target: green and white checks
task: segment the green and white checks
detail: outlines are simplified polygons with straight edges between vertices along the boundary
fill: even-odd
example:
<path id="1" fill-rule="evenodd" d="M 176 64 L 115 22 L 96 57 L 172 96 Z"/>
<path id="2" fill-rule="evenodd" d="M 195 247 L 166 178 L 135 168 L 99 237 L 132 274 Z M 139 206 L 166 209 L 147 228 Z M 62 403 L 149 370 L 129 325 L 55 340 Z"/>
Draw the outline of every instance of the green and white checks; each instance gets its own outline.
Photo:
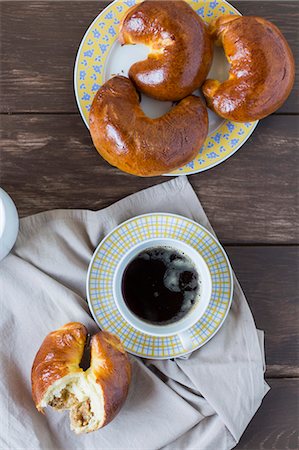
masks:
<path id="1" fill-rule="evenodd" d="M 149 336 L 137 330 L 127 323 L 118 310 L 114 302 L 112 285 L 115 270 L 122 257 L 134 246 L 145 240 L 153 238 L 170 238 L 183 241 L 198 251 L 207 263 L 212 279 L 212 293 L 210 302 L 203 316 L 189 331 L 193 341 L 193 350 L 199 348 L 211 338 L 219 329 L 223 323 L 228 312 L 232 298 L 233 288 L 232 271 L 227 257 L 223 249 L 215 237 L 202 226 L 191 220 L 177 215 L 166 213 L 154 213 L 136 217 L 129 220 L 120 225 L 107 235 L 97 248 L 90 263 L 87 279 L 87 296 L 90 308 L 94 318 L 100 327 L 117 335 L 128 352 L 145 358 L 162 359 L 172 358 L 184 355 L 185 351 L 178 336 L 160 337 Z"/>

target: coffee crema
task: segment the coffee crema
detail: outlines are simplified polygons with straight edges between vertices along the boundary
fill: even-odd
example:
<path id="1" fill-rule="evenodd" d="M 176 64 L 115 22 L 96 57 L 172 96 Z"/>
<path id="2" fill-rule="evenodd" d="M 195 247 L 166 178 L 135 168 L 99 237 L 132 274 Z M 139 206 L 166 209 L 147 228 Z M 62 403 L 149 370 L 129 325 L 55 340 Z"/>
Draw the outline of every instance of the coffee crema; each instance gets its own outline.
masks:
<path id="1" fill-rule="evenodd" d="M 177 321 L 183 318 L 193 307 L 199 299 L 200 291 L 200 280 L 199 275 L 191 259 L 183 253 L 170 247 L 157 247 L 147 249 L 143 251 L 130 261 L 125 270 L 122 279 L 122 294 L 127 307 L 137 316 L 143 320 L 155 324 L 159 324 L 163 325 Z"/>

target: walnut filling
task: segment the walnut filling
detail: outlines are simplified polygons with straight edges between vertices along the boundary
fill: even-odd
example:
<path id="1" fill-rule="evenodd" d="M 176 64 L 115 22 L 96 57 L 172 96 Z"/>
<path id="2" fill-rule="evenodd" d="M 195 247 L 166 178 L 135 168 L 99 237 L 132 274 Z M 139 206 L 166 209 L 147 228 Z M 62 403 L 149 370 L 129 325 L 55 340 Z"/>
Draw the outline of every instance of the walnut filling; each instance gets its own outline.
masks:
<path id="1" fill-rule="evenodd" d="M 66 387 L 59 393 L 59 397 L 55 395 L 52 400 L 47 404 L 57 410 L 61 410 L 70 409 L 70 416 L 71 422 L 75 428 L 84 427 L 88 425 L 95 414 L 91 410 L 90 400 L 88 399 L 82 402 L 80 402 L 74 394 L 70 392 Z"/>
<path id="2" fill-rule="evenodd" d="M 66 389 L 68 388 L 65 388 L 60 392 L 59 397 L 54 396 L 52 400 L 48 403 L 49 405 L 50 406 L 58 410 L 64 409 L 68 409 L 77 404 L 79 402 L 78 401 L 74 394 L 73 394 Z"/>
<path id="3" fill-rule="evenodd" d="M 69 414 L 71 429 L 77 433 L 87 433 L 98 429 L 103 421 L 104 408 L 101 397 L 101 392 L 100 390 L 92 378 L 87 379 L 87 377 L 70 376 L 64 380 L 61 380 L 49 390 L 42 406 L 43 407 L 49 406 L 59 411 L 69 410 Z"/>
<path id="4" fill-rule="evenodd" d="M 93 416 L 93 412 L 91 410 L 90 401 L 91 400 L 87 399 L 71 409 L 70 417 L 71 419 L 71 423 L 76 427 L 84 427 L 88 425 Z"/>

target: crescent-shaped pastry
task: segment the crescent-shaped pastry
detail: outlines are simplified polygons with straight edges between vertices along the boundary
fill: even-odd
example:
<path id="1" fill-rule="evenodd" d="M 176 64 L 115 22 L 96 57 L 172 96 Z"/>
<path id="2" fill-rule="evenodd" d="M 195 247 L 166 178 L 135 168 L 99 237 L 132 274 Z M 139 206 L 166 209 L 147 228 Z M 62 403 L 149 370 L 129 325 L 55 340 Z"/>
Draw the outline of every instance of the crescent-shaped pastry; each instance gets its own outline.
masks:
<path id="1" fill-rule="evenodd" d="M 132 65 L 129 71 L 129 75 L 139 91 L 159 100 L 166 100 L 177 101 L 189 95 L 203 83 L 209 71 L 212 62 L 213 46 L 206 25 L 187 2 L 179 0 L 172 1 L 162 0 L 147 0 L 132 7 L 124 18 L 120 27 L 119 40 L 121 44 L 144 44 L 150 48 L 150 52 L 146 60 L 138 62 Z"/>
<path id="2" fill-rule="evenodd" d="M 94 145 L 103 158 L 112 165 L 117 167 L 122 171 L 141 176 L 152 176 L 170 172 L 191 161 L 198 153 L 206 138 L 208 131 L 208 119 L 207 108 L 199 97 L 189 96 L 182 100 L 163 116 L 153 119 L 146 116 L 140 107 L 138 94 L 133 84 L 128 78 L 117 76 L 107 81 L 96 94 L 91 107 L 89 118 L 90 131 Z"/>
<path id="3" fill-rule="evenodd" d="M 294 59 L 287 42 L 281 33 L 275 25 L 259 17 L 227 15 L 222 16 L 211 23 L 210 28 L 211 35 L 218 43 L 223 45 L 224 51 L 230 64 L 229 79 L 221 83 L 216 80 L 207 80 L 203 86 L 203 91 L 209 107 L 219 115 L 227 119 L 239 122 L 248 122 L 261 119 L 272 113 L 282 105 L 291 91 L 294 81 Z"/>

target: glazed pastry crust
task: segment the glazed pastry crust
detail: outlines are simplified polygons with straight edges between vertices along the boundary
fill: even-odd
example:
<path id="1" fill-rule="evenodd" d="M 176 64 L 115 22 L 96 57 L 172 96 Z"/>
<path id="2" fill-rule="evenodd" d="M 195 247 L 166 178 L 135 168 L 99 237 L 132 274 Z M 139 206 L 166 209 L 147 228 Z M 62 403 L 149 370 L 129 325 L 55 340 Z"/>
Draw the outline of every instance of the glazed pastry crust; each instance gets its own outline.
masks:
<path id="1" fill-rule="evenodd" d="M 218 44 L 222 45 L 227 58 L 230 64 L 229 79 L 221 83 L 216 80 L 207 80 L 202 87 L 208 106 L 221 117 L 238 122 L 245 122 L 261 119 L 272 113 L 280 107 L 287 98 L 294 84 L 294 61 L 292 53 L 284 37 L 275 25 L 259 17 L 228 15 L 224 15 L 210 23 L 210 34 Z"/>
<path id="2" fill-rule="evenodd" d="M 83 355 L 87 334 L 87 329 L 81 323 L 73 322 L 65 325 L 58 330 L 53 332 L 46 336 L 36 356 L 33 364 L 31 376 L 32 386 L 32 396 L 38 410 L 41 411 L 40 403 L 46 392 L 54 382 L 68 375 L 81 372 L 82 370 L 79 365 Z"/>
<path id="3" fill-rule="evenodd" d="M 84 433 L 94 431 L 108 424 L 119 412 L 127 396 L 131 378 L 131 367 L 128 356 L 118 338 L 110 333 L 102 331 L 92 337 L 90 346 L 91 350 L 90 366 L 85 372 L 79 365 L 82 358 L 87 336 L 87 331 L 83 324 L 73 322 L 65 325 L 58 330 L 51 333 L 44 340 L 35 358 L 32 369 L 32 396 L 37 408 L 41 412 L 48 405 L 59 411 L 64 410 L 70 410 L 71 429 L 77 433 Z"/>
<path id="4" fill-rule="evenodd" d="M 121 408 L 127 396 L 131 377 L 131 366 L 127 355 L 119 339 L 110 333 L 103 331 L 93 336 L 91 340 L 91 363 L 90 367 L 96 383 L 101 386 L 103 398 L 103 402 L 105 406 L 105 417 L 102 426 L 107 425 L 117 414 Z"/>
<path id="5" fill-rule="evenodd" d="M 89 121 L 90 131 L 94 145 L 104 159 L 121 170 L 139 176 L 153 176 L 171 172 L 189 162 L 197 155 L 206 138 L 208 131 L 208 118 L 207 109 L 200 97 L 188 96 L 177 104 L 166 114 L 158 118 L 152 119 L 146 116 L 140 107 L 138 94 L 133 84 L 128 78 L 117 76 L 107 81 L 99 90 L 94 98 L 90 112 Z"/>
<path id="6" fill-rule="evenodd" d="M 206 25 L 193 9 L 185 1 L 177 0 L 168 1 L 154 0 L 147 0 L 132 7 L 124 18 L 120 27 L 119 40 L 121 44 L 144 44 L 150 47 L 150 52 L 146 60 L 138 62 L 132 65 L 129 71 L 129 76 L 140 91 L 159 100 L 166 100 L 177 101 L 189 95 L 203 83 L 209 71 L 212 62 L 213 46 Z"/>

